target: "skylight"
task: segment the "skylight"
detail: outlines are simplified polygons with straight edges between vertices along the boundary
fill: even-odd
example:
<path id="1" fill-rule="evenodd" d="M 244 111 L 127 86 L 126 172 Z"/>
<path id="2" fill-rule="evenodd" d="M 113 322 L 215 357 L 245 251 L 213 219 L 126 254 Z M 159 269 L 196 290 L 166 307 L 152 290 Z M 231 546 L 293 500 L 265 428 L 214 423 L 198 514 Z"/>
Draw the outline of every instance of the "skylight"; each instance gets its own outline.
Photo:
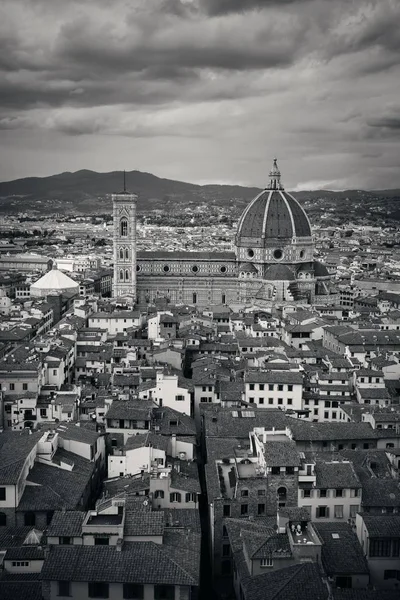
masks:
<path id="1" fill-rule="evenodd" d="M 338 533 L 333 533 L 331 534 L 333 539 L 340 539 L 340 537 Z"/>

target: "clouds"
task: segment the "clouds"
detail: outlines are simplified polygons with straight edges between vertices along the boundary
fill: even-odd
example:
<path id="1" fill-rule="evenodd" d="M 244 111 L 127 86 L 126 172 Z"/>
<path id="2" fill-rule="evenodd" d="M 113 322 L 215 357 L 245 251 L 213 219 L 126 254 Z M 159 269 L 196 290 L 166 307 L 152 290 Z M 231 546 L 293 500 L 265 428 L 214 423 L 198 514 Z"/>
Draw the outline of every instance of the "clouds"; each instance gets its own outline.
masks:
<path id="1" fill-rule="evenodd" d="M 107 170 L 119 168 L 126 155 L 118 154 L 119 145 L 129 152 L 129 168 L 137 168 L 184 180 L 240 181 L 263 186 L 268 168 L 266 161 L 276 153 L 284 159 L 285 181 L 301 187 L 311 181 L 347 187 L 369 185 L 377 188 L 389 172 L 384 168 L 398 132 L 399 113 L 396 109 L 400 46 L 399 22 L 400 6 L 396 0 L 360 0 L 355 3 L 321 0 L 166 0 L 114 0 L 113 4 L 105 0 L 34 0 L 3 0 L 0 9 L 0 128 L 13 143 L 0 147 L 4 167 L 0 174 L 3 179 L 29 174 L 48 174 L 57 168 L 43 147 L 44 164 L 41 173 L 32 172 L 30 165 L 38 166 L 29 153 L 16 170 L 14 156 L 24 156 L 24 136 L 40 139 L 41 145 L 52 144 L 55 136 L 61 147 L 71 147 L 67 139 L 75 139 L 73 155 L 66 150 L 64 171 L 73 168 L 81 156 L 80 167 Z M 400 185 L 395 167 L 389 174 L 394 185 Z"/>

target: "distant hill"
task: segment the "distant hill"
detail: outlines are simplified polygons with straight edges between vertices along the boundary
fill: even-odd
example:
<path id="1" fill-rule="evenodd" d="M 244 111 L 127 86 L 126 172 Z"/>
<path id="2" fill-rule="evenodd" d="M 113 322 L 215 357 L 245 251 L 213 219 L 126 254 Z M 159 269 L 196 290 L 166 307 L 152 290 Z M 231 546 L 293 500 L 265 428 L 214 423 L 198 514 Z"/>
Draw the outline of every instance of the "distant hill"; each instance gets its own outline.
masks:
<path id="1" fill-rule="evenodd" d="M 36 210 L 40 213 L 102 214 L 111 210 L 111 194 L 121 190 L 123 183 L 123 174 L 119 171 L 103 173 L 87 170 L 81 170 L 73 173 L 67 172 L 43 178 L 33 177 L 0 183 L 0 212 L 4 214 Z M 138 195 L 138 212 L 149 212 L 155 210 L 173 211 L 202 205 L 226 207 L 235 213 L 240 211 L 260 190 L 259 188 L 230 185 L 200 185 L 160 178 L 151 174 L 138 171 L 126 172 L 127 188 Z M 400 200 L 400 190 L 367 191 L 357 190 L 338 191 L 316 191 L 302 191 L 294 194 L 302 202 L 312 203 L 307 209 L 313 211 L 313 204 L 319 213 L 318 206 L 323 199 L 325 207 L 331 203 L 338 208 L 347 206 L 350 199 L 353 203 L 362 202 L 368 205 L 379 200 Z"/>

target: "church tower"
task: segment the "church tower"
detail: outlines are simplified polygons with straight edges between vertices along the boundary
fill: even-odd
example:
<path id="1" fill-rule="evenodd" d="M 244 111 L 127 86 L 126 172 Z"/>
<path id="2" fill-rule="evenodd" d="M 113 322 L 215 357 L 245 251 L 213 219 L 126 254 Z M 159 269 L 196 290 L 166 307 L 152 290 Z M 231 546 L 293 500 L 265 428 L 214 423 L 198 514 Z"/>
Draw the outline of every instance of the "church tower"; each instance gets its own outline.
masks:
<path id="1" fill-rule="evenodd" d="M 136 212 L 137 196 L 126 191 L 125 184 L 125 172 L 124 175 L 124 191 L 117 194 L 112 194 L 113 210 L 113 246 L 114 268 L 113 291 L 113 297 L 117 297 L 131 295 L 136 301 Z"/>

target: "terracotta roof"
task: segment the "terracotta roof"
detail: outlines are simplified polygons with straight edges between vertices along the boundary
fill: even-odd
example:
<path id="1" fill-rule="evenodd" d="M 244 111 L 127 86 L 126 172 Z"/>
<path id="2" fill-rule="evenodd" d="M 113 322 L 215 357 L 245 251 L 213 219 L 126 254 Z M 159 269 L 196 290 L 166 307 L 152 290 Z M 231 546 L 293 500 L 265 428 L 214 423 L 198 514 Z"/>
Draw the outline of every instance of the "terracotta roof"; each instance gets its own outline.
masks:
<path id="1" fill-rule="evenodd" d="M 291 268 L 286 265 L 280 264 L 276 264 L 269 266 L 266 270 L 264 274 L 264 279 L 272 281 L 293 281 L 297 279 L 294 273 Z"/>
<path id="2" fill-rule="evenodd" d="M 122 550 L 118 552 L 115 547 L 105 546 L 52 546 L 42 570 L 41 577 L 43 581 L 57 581 L 61 579 L 65 581 L 102 582 L 112 583 L 119 582 L 142 584 L 163 584 L 193 586 L 198 585 L 198 581 L 184 569 L 171 559 L 166 549 L 159 545 L 152 542 L 133 542 L 123 546 Z"/>
<path id="3" fill-rule="evenodd" d="M 86 515 L 86 513 L 82 511 L 75 511 L 55 511 L 50 524 L 47 529 L 46 533 L 47 537 L 58 537 L 62 536 L 71 537 L 78 537 L 82 535 L 82 524 Z"/>
<path id="4" fill-rule="evenodd" d="M 357 536 L 350 525 L 346 523 L 334 522 L 320 523 L 314 523 L 314 526 L 323 541 L 322 552 L 322 561 L 328 575 L 333 576 L 345 574 L 347 575 L 358 574 L 369 574 L 368 564 L 358 540 Z"/>
<path id="5" fill-rule="evenodd" d="M 395 537 L 400 538 L 400 514 L 374 515 L 363 512 L 362 517 L 370 537 L 389 538 Z"/>

